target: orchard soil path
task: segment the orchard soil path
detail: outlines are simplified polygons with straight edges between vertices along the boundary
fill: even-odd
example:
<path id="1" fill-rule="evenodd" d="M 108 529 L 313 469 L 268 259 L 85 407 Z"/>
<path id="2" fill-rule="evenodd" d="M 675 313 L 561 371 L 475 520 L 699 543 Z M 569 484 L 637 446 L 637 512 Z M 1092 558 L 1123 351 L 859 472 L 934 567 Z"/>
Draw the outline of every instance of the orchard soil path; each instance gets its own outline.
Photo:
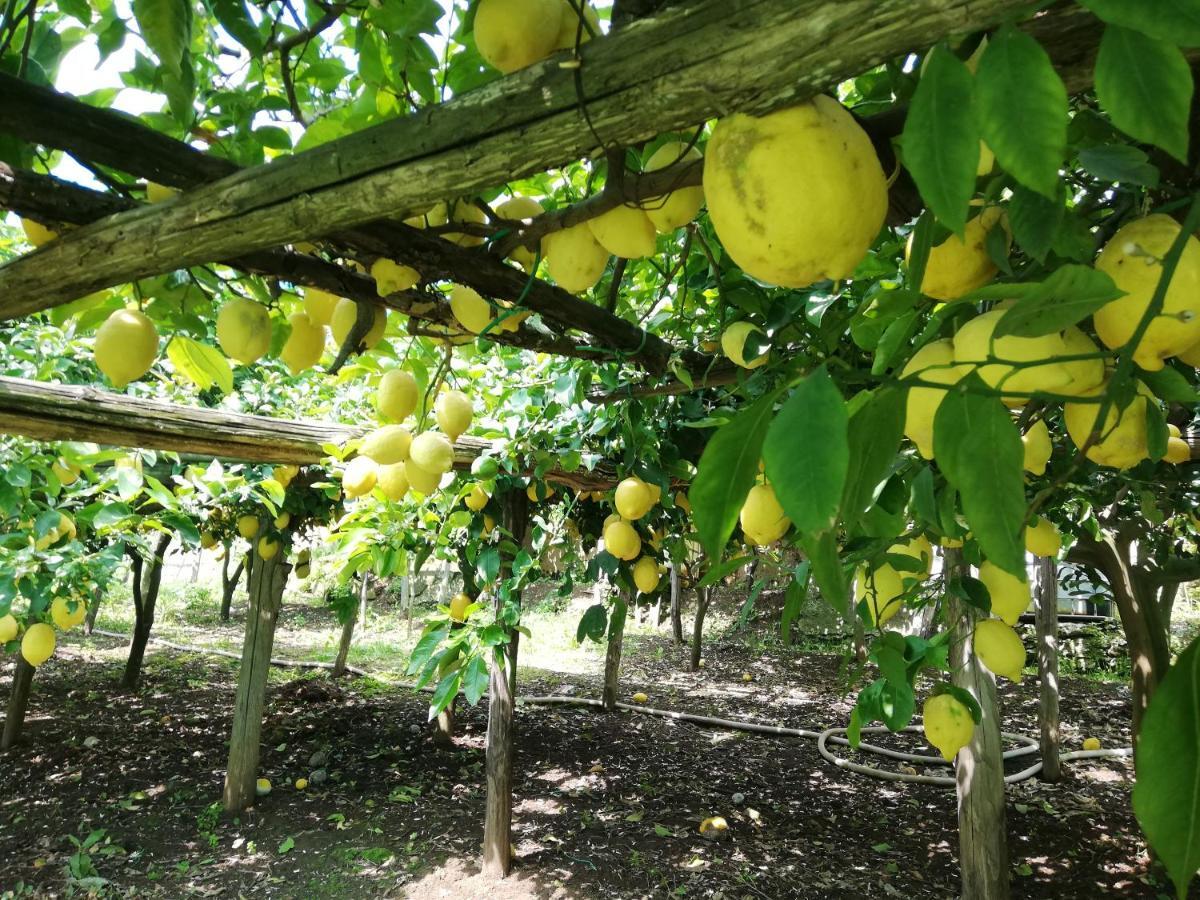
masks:
<path id="1" fill-rule="evenodd" d="M 425 698 L 366 678 L 331 682 L 326 673 L 277 672 L 271 688 L 262 767 L 275 789 L 238 821 L 217 816 L 234 682 L 232 662 L 151 649 L 140 693 L 120 693 L 116 640 L 80 638 L 69 642 L 37 673 L 25 737 L 16 751 L 0 758 L 0 896 L 53 897 L 71 893 L 72 840 L 103 830 L 86 859 L 74 861 L 75 874 L 102 896 L 323 898 L 628 898 L 676 896 L 726 898 L 946 898 L 956 896 L 956 830 L 954 794 L 943 788 L 885 782 L 838 770 L 820 759 L 814 742 L 708 730 L 659 718 L 564 707 L 518 710 L 514 829 L 515 875 L 499 888 L 481 883 L 475 865 L 483 825 L 485 708 L 463 709 L 455 748 L 437 749 L 425 726 Z M 1131 767 L 1121 760 L 1070 764 L 1060 786 L 1029 782 L 1009 789 L 1008 823 L 1015 898 L 1155 897 L 1166 893 L 1152 875 L 1130 808 Z M 734 643 L 706 647 L 706 668 L 685 673 L 685 651 L 654 635 L 629 636 L 622 693 L 644 690 L 656 706 L 812 728 L 846 722 L 850 705 L 841 692 L 840 656 L 750 652 Z M 1093 734 L 1110 746 L 1128 744 L 1129 696 L 1121 686 L 1066 678 L 1062 714 L 1069 746 Z M 1021 687 L 1001 690 L 1007 729 L 1033 733 L 1037 688 L 1029 677 Z M 599 696 L 597 680 L 527 671 L 520 691 Z M 696 833 L 701 818 L 720 814 L 731 825 L 727 840 L 711 844 Z M 313 771 L 312 754 L 325 753 L 327 781 L 297 791 L 293 783 Z M 13 668 L 10 656 L 0 668 L 5 691 Z"/>

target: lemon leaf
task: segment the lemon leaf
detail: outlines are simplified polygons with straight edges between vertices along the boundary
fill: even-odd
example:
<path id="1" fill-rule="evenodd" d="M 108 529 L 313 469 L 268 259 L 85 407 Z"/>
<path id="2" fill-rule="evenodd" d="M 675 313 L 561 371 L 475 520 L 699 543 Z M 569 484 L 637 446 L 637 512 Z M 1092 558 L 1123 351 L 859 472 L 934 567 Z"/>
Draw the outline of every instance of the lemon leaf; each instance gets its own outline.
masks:
<path id="1" fill-rule="evenodd" d="M 997 323 L 993 333 L 995 338 L 1011 335 L 1038 337 L 1055 333 L 1079 322 L 1110 302 L 1124 295 L 1124 291 L 1117 287 L 1110 276 L 1089 266 L 1077 264 L 1066 264 L 1057 269 L 1041 283 L 1019 285 L 1014 295 L 1019 296 L 1017 302 L 1007 310 Z"/>
<path id="2" fill-rule="evenodd" d="M 1105 22 L 1136 30 L 1156 38 L 1187 47 L 1200 46 L 1200 6 L 1193 0 L 1139 0 L 1135 4 L 1124 0 L 1080 0 L 1081 4 Z"/>
<path id="3" fill-rule="evenodd" d="M 880 483 L 888 476 L 901 440 L 905 419 L 905 394 L 891 387 L 875 391 L 851 416 L 848 423 L 848 469 L 841 501 L 841 514 L 847 527 L 852 527 L 873 503 Z"/>
<path id="4" fill-rule="evenodd" d="M 158 58 L 164 70 L 177 78 L 181 76 L 183 56 L 191 38 L 191 5 L 189 0 L 133 0 L 132 8 L 143 39 Z"/>
<path id="5" fill-rule="evenodd" d="M 226 357 L 216 349 L 186 337 L 178 335 L 172 338 L 167 348 L 167 355 L 178 372 L 196 385 L 201 390 L 206 390 L 216 384 L 224 394 L 233 391 L 233 372 Z"/>

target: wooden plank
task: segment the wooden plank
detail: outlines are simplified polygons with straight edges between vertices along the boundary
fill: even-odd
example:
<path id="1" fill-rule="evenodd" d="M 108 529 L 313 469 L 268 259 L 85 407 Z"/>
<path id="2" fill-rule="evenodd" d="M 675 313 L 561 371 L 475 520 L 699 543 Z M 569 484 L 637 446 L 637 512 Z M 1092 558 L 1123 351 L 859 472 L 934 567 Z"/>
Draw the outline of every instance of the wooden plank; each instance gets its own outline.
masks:
<path id="1" fill-rule="evenodd" d="M 947 34 L 992 26 L 1028 7 L 1024 0 L 705 0 L 676 6 L 582 47 L 580 66 L 562 67 L 562 54 L 432 108 L 379 125 L 291 157 L 239 172 L 169 202 L 120 214 L 75 231 L 0 269 L 0 294 L 11 311 L 41 297 L 51 302 L 70 300 L 102 288 L 188 266 L 317 237 L 364 224 L 383 216 L 420 212 L 435 201 L 480 190 L 594 154 L 602 147 L 629 144 L 736 110 L 759 113 L 802 100 L 912 48 L 923 47 Z"/>
<path id="2" fill-rule="evenodd" d="M 1039 681 L 1039 740 L 1042 763 L 1041 779 L 1048 782 L 1057 782 L 1061 779 L 1059 702 L 1060 694 L 1058 671 L 1058 612 L 1057 607 L 1058 593 L 1057 566 L 1054 559 L 1046 557 L 1038 559 L 1038 580 L 1036 598 L 1036 623 L 1035 634 Z"/>

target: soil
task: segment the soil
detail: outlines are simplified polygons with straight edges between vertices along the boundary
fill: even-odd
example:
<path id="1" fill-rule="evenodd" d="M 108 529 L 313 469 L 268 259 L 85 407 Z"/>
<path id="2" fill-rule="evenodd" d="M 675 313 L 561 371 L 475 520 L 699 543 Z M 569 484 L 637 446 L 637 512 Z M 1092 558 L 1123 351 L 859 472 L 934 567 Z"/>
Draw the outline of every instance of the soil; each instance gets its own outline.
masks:
<path id="1" fill-rule="evenodd" d="M 814 741 L 710 730 L 674 720 L 572 707 L 521 707 L 517 715 L 513 843 L 517 854 L 513 877 L 498 885 L 477 875 L 484 803 L 485 706 L 460 709 L 455 747 L 438 750 L 427 727 L 425 697 L 366 678 L 331 682 L 326 672 L 307 672 L 271 687 L 261 769 L 275 787 L 240 819 L 218 814 L 234 685 L 233 661 L 151 648 L 139 693 L 119 692 L 120 666 L 98 652 L 119 642 L 96 637 L 67 644 L 37 673 L 25 734 L 15 751 L 0 759 L 0 895 L 50 897 L 84 894 L 143 897 L 414 898 L 799 898 L 952 897 L 957 895 L 955 794 L 946 788 L 885 782 L 835 768 L 820 758 Z M 1156 897 L 1169 892 L 1153 874 L 1130 807 L 1131 765 L 1116 759 L 1069 763 L 1060 785 L 1030 780 L 1008 790 L 1008 827 L 1014 898 Z M 851 705 L 842 690 L 841 657 L 748 649 L 742 642 L 705 647 L 705 669 L 687 673 L 687 653 L 664 637 L 627 635 L 622 693 L 645 691 L 659 707 L 810 728 L 846 723 Z M 1061 710 L 1067 746 L 1096 735 L 1107 746 L 1127 746 L 1131 703 L 1125 686 L 1066 678 Z M 1036 682 L 1028 677 L 1019 688 L 1004 683 L 1001 693 L 1007 729 L 1036 734 Z M 598 679 L 539 675 L 522 682 L 521 693 L 599 697 Z M 730 825 L 725 840 L 710 842 L 697 833 L 700 820 L 720 814 Z M 889 737 L 893 745 L 930 753 L 916 735 Z M 885 766 L 880 756 L 855 760 Z"/>

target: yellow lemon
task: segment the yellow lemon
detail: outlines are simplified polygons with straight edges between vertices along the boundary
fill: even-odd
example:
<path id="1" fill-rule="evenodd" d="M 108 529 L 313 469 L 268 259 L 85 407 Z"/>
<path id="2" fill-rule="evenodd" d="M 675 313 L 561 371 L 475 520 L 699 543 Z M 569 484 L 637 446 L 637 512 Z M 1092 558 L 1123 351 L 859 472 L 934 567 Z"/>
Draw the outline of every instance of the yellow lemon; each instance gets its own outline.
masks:
<path id="1" fill-rule="evenodd" d="M 487 493 L 480 484 L 475 484 L 464 499 L 465 505 L 470 509 L 477 512 L 482 510 L 487 504 L 490 498 Z"/>
<path id="2" fill-rule="evenodd" d="M 587 223 L 583 222 L 568 228 L 553 232 L 545 236 L 542 241 L 542 252 L 550 275 L 559 286 L 572 293 L 586 292 L 599 281 L 607 266 L 610 254 L 595 238 Z"/>
<path id="3" fill-rule="evenodd" d="M 703 187 L 698 185 L 676 189 L 663 197 L 652 198 L 642 202 L 646 215 L 659 232 L 668 233 L 686 225 L 694 219 L 704 202 Z M 668 142 L 661 146 L 646 162 L 645 172 L 653 172 L 675 165 L 702 159 L 701 151 L 682 142 Z"/>
<path id="4" fill-rule="evenodd" d="M 855 584 L 855 605 L 865 600 L 868 620 L 872 626 L 883 625 L 901 609 L 904 592 L 904 583 L 901 574 L 890 565 L 884 564 L 877 567 L 872 574 L 865 565 L 858 569 Z"/>
<path id="5" fill-rule="evenodd" d="M 94 351 L 96 364 L 117 388 L 123 388 L 129 383 L 140 378 L 148 372 L 158 355 L 158 335 L 152 320 L 137 310 L 124 309 L 113 312 L 98 329 L 95 340 Z"/>
<path id="6" fill-rule="evenodd" d="M 56 640 L 55 631 L 50 625 L 43 623 L 36 623 L 27 629 L 21 643 L 21 653 L 26 662 L 35 667 L 39 666 L 47 660 L 55 652 Z"/>
<path id="7" fill-rule="evenodd" d="M 355 457 L 347 465 L 343 474 L 343 489 L 348 497 L 354 498 L 366 495 L 375 487 L 378 476 L 378 466 L 376 462 L 367 456 L 360 455 Z"/>
<path id="8" fill-rule="evenodd" d="M 215 536 L 210 532 L 202 532 L 200 538 L 200 542 L 202 549 L 211 549 L 217 546 L 218 542 Z"/>
<path id="9" fill-rule="evenodd" d="M 946 761 L 952 761 L 959 750 L 970 742 L 974 732 L 975 724 L 969 709 L 951 694 L 944 693 L 928 698 L 923 706 L 923 721 L 926 738 L 941 754 Z"/>
<path id="10" fill-rule="evenodd" d="M 1097 464 L 1122 469 L 1129 468 L 1149 457 L 1147 433 L 1147 399 L 1154 403 L 1151 392 L 1139 381 L 1136 392 L 1130 402 L 1118 411 L 1115 403 L 1110 406 L 1104 424 L 1100 429 L 1101 437 L 1088 448 L 1086 457 Z M 1082 448 L 1087 442 L 1100 411 L 1099 404 L 1065 403 L 1064 408 L 1064 419 L 1069 435 L 1076 446 Z M 1094 396 L 1099 395 L 1104 388 L 1097 388 L 1090 393 Z"/>
<path id="11" fill-rule="evenodd" d="M 76 482 L 81 472 L 81 467 L 62 459 L 58 459 L 52 464 L 51 469 L 54 474 L 58 479 L 61 485 L 66 486 L 70 486 Z"/>
<path id="12" fill-rule="evenodd" d="M 404 426 L 392 424 L 380 427 L 366 436 L 359 448 L 359 453 L 370 458 L 380 465 L 388 465 L 403 462 L 408 458 L 412 440 L 410 432 Z"/>
<path id="13" fill-rule="evenodd" d="M 68 631 L 83 621 L 87 613 L 87 607 L 85 602 L 79 598 L 74 598 L 74 609 L 71 608 L 71 601 L 61 596 L 54 599 L 50 608 L 50 616 L 56 627 L 61 631 Z"/>
<path id="14" fill-rule="evenodd" d="M 928 579 L 932 575 L 933 550 L 930 541 L 922 534 L 903 542 L 894 544 L 886 550 L 889 555 L 896 555 L 909 557 L 920 567 L 919 571 L 904 570 L 901 575 L 923 581 Z"/>
<path id="15" fill-rule="evenodd" d="M 493 320 L 493 310 L 486 300 L 477 292 L 471 288 L 457 284 L 452 286 L 450 301 L 451 310 L 456 320 L 465 330 L 475 334 L 482 333 Z"/>
<path id="16" fill-rule="evenodd" d="M 759 327 L 749 322 L 741 321 L 728 326 L 721 336 L 721 348 L 726 357 L 740 367 L 751 369 L 764 365 L 769 359 L 769 351 L 764 351 L 759 355 L 747 361 L 745 357 L 745 346 L 747 338 L 752 334 L 765 334 Z"/>
<path id="17" fill-rule="evenodd" d="M 237 528 L 240 535 L 247 540 L 254 538 L 258 533 L 260 525 L 258 517 L 254 515 L 244 515 L 237 518 Z"/>
<path id="18" fill-rule="evenodd" d="M 428 496 L 438 489 L 444 472 L 430 472 L 416 465 L 411 459 L 404 464 L 404 472 L 407 482 L 412 489 L 423 495 Z"/>
<path id="19" fill-rule="evenodd" d="M 597 36 L 602 34 L 598 16 L 593 8 L 584 0 L 582 7 L 583 15 L 589 27 L 580 28 L 579 21 L 579 14 L 576 9 L 577 3 L 573 6 L 570 0 L 560 0 L 562 8 L 560 30 L 555 43 L 555 49 L 569 49 L 575 47 L 577 36 L 580 43 L 584 43 L 590 40 L 593 33 Z"/>
<path id="20" fill-rule="evenodd" d="M 335 308 L 330 325 L 334 340 L 338 348 L 343 345 L 356 320 L 358 304 L 350 299 L 341 299 Z M 387 309 L 379 304 L 372 307 L 374 319 L 362 343 L 368 351 L 377 346 L 382 339 L 386 328 Z"/>
<path id="21" fill-rule="evenodd" d="M 914 444 L 923 458 L 934 459 L 933 428 L 936 413 L 947 392 L 939 388 L 918 386 L 908 388 L 904 433 Z M 954 364 L 954 344 L 947 339 L 934 341 L 922 347 L 910 360 L 901 373 L 901 377 L 915 377 L 925 382 L 950 385 L 958 382 L 970 368 Z"/>
<path id="22" fill-rule="evenodd" d="M 635 259 L 654 255 L 656 248 L 656 231 L 645 211 L 637 207 L 620 205 L 587 222 L 594 238 L 607 252 L 620 257 Z"/>
<path id="23" fill-rule="evenodd" d="M 1044 419 L 1039 419 L 1022 435 L 1023 453 L 1023 469 L 1035 475 L 1044 474 L 1053 449 L 1049 431 Z"/>
<path id="24" fill-rule="evenodd" d="M 1086 751 L 1096 751 L 1101 749 L 1101 742 L 1098 738 L 1092 737 L 1088 737 L 1082 743 L 1082 749 Z"/>
<path id="25" fill-rule="evenodd" d="M 415 409 L 419 398 L 419 389 L 415 378 L 409 373 L 400 369 L 392 369 L 385 373 L 380 380 L 377 392 L 377 407 L 382 415 L 400 422 L 408 417 Z"/>
<path id="26" fill-rule="evenodd" d="M 563 19 L 563 6 L 560 0 L 479 0 L 474 23 L 475 42 L 480 54 L 486 62 L 503 73 L 510 73 L 530 65 L 548 56 L 556 47 Z"/>
<path id="27" fill-rule="evenodd" d="M 1061 549 L 1062 542 L 1060 533 L 1055 525 L 1047 519 L 1038 516 L 1035 522 L 1027 526 L 1025 530 L 1025 546 L 1027 551 L 1039 557 L 1056 557 Z"/>
<path id="28" fill-rule="evenodd" d="M 543 214 L 544 210 L 541 204 L 531 198 L 520 196 L 515 196 L 495 206 L 495 212 L 500 218 L 513 222 L 528 224 L 535 218 Z M 520 245 L 509 253 L 509 257 L 518 263 L 525 271 L 531 272 L 536 259 L 536 252 Z"/>
<path id="29" fill-rule="evenodd" d="M 178 190 L 152 181 L 148 181 L 146 191 L 146 196 L 149 203 L 155 204 L 172 199 L 180 194 Z"/>
<path id="30" fill-rule="evenodd" d="M 402 499 L 409 489 L 406 469 L 404 463 L 395 463 L 393 464 L 379 466 L 377 474 L 377 484 L 387 498 L 393 502 L 397 502 Z"/>
<path id="31" fill-rule="evenodd" d="M 641 479 L 634 475 L 621 481 L 616 488 L 614 496 L 614 504 L 619 515 L 626 520 L 633 521 L 639 519 L 648 513 L 654 504 L 653 494 L 648 485 Z"/>
<path id="32" fill-rule="evenodd" d="M 280 530 L 285 529 L 291 524 L 291 514 L 285 511 L 280 513 L 273 521 L 274 527 Z"/>
<path id="33" fill-rule="evenodd" d="M 973 641 L 974 652 L 986 667 L 997 676 L 1004 676 L 1015 683 L 1020 682 L 1026 657 L 1025 647 L 1020 637 L 1012 627 L 997 619 L 988 619 L 976 623 Z"/>
<path id="34" fill-rule="evenodd" d="M 998 567 L 985 559 L 979 567 L 979 580 L 988 588 L 992 613 L 1011 626 L 1015 625 L 1020 617 L 1030 605 L 1031 601 L 1030 585 L 1026 579 L 1019 578 Z"/>
<path id="35" fill-rule="evenodd" d="M 968 222 L 962 238 L 953 234 L 940 244 L 930 250 L 921 287 L 922 293 L 937 300 L 948 301 L 956 299 L 988 283 L 996 275 L 998 268 L 989 255 L 986 244 L 990 231 L 1002 223 L 1003 212 L 997 207 L 988 207 Z M 910 235 L 906 249 L 906 263 L 911 254 L 913 236 Z"/>
<path id="36" fill-rule="evenodd" d="M 631 699 L 636 703 L 643 704 L 649 701 L 649 696 L 642 692 L 637 692 L 632 695 Z"/>
<path id="37" fill-rule="evenodd" d="M 639 555 L 641 548 L 641 539 L 631 524 L 619 518 L 607 526 L 602 533 L 607 551 L 616 558 L 627 561 L 635 559 Z"/>
<path id="38" fill-rule="evenodd" d="M 700 833 L 708 837 L 714 837 L 727 831 L 728 827 L 727 821 L 722 816 L 713 816 L 704 819 L 700 824 L 699 829 Z"/>
<path id="39" fill-rule="evenodd" d="M 409 458 L 414 465 L 430 473 L 441 474 L 450 471 L 453 465 L 454 455 L 453 446 L 446 436 L 437 432 L 426 431 L 413 437 L 409 452 Z"/>
<path id="40" fill-rule="evenodd" d="M 286 464 L 273 467 L 272 472 L 272 477 L 282 486 L 286 489 L 291 482 L 299 473 L 299 467 L 295 465 Z"/>
<path id="41" fill-rule="evenodd" d="M 435 403 L 435 414 L 438 425 L 447 436 L 451 442 L 456 441 L 461 435 L 467 431 L 473 418 L 473 406 L 467 395 L 460 391 L 454 390 L 441 392 Z"/>
<path id="42" fill-rule="evenodd" d="M 309 783 L 306 778 L 301 777 L 295 780 L 295 788 L 298 790 L 304 790 L 308 787 Z"/>
<path id="43" fill-rule="evenodd" d="M 421 280 L 418 272 L 410 267 L 386 258 L 380 258 L 371 264 L 370 275 L 375 280 L 377 294 L 381 297 L 386 297 L 394 293 L 409 290 Z"/>
<path id="44" fill-rule="evenodd" d="M 216 329 L 218 341 L 224 353 L 232 359 L 243 364 L 252 364 L 268 352 L 271 339 L 271 324 L 268 310 L 262 305 L 246 298 L 236 298 L 225 303 L 218 314 Z"/>
<path id="45" fill-rule="evenodd" d="M 257 549 L 259 557 L 264 560 L 269 560 L 273 558 L 277 555 L 280 548 L 280 542 L 265 535 L 258 540 Z"/>
<path id="46" fill-rule="evenodd" d="M 476 204 L 464 199 L 459 199 L 450 204 L 440 203 L 427 215 L 430 227 L 440 227 L 449 224 L 469 224 L 484 225 L 487 220 L 485 213 Z M 484 237 L 461 232 L 444 232 L 441 236 L 445 239 L 464 247 L 481 246 L 484 242 Z"/>
<path id="47" fill-rule="evenodd" d="M 690 501 L 686 493 L 679 491 L 674 495 L 674 502 L 675 506 L 681 509 L 687 514 L 691 514 L 691 508 Z"/>
<path id="48" fill-rule="evenodd" d="M 29 244 L 35 247 L 40 247 L 57 238 L 58 233 L 30 219 L 21 218 L 20 223 Z"/>
<path id="49" fill-rule="evenodd" d="M 320 325 L 329 325 L 335 309 L 342 298 L 320 289 L 310 287 L 305 289 L 304 298 L 304 310 L 313 324 Z"/>
<path id="50" fill-rule="evenodd" d="M 750 542 L 758 546 L 767 546 L 782 537 L 792 525 L 791 521 L 785 514 L 777 500 L 773 487 L 769 484 L 762 484 L 751 488 L 739 513 L 739 520 L 743 531 Z"/>
<path id="51" fill-rule="evenodd" d="M 256 796 L 267 796 L 271 791 L 272 787 L 270 780 L 266 778 L 258 778 L 256 782 Z"/>
<path id="52" fill-rule="evenodd" d="M 641 557 L 634 565 L 632 573 L 635 585 L 641 593 L 649 594 L 657 589 L 661 578 L 657 562 L 649 557 Z"/>
<path id="53" fill-rule="evenodd" d="M 1071 376 L 1056 359 L 1067 354 L 1062 335 L 1056 333 L 1038 337 L 1025 337 L 1010 335 L 994 338 L 995 327 L 1006 312 L 1006 308 L 996 308 L 973 318 L 962 326 L 953 338 L 955 360 L 959 363 L 974 367 L 984 382 L 991 387 L 1014 395 L 1003 399 L 1011 406 L 1023 406 L 1027 399 L 1025 395 L 1039 391 L 1058 392 L 1071 384 Z M 1004 363 L 985 362 L 990 358 L 1003 359 Z"/>
<path id="54" fill-rule="evenodd" d="M 280 353 L 280 357 L 291 374 L 295 375 L 318 364 L 324 351 L 326 334 L 325 326 L 314 323 L 306 313 L 295 313 L 289 317 L 291 332 Z"/>
<path id="55" fill-rule="evenodd" d="M 1191 449 L 1189 444 L 1179 436 L 1169 436 L 1167 450 L 1163 458 L 1167 462 L 1173 464 L 1180 464 L 1191 461 Z"/>
<path id="56" fill-rule="evenodd" d="M 19 624 L 13 615 L 10 613 L 0 617 L 0 645 L 5 644 L 15 639 L 19 631 Z"/>
<path id="57" fill-rule="evenodd" d="M 449 615 L 453 620 L 461 622 L 467 618 L 466 610 L 471 605 L 472 601 L 470 597 L 464 593 L 459 593 L 453 597 L 449 605 Z"/>

